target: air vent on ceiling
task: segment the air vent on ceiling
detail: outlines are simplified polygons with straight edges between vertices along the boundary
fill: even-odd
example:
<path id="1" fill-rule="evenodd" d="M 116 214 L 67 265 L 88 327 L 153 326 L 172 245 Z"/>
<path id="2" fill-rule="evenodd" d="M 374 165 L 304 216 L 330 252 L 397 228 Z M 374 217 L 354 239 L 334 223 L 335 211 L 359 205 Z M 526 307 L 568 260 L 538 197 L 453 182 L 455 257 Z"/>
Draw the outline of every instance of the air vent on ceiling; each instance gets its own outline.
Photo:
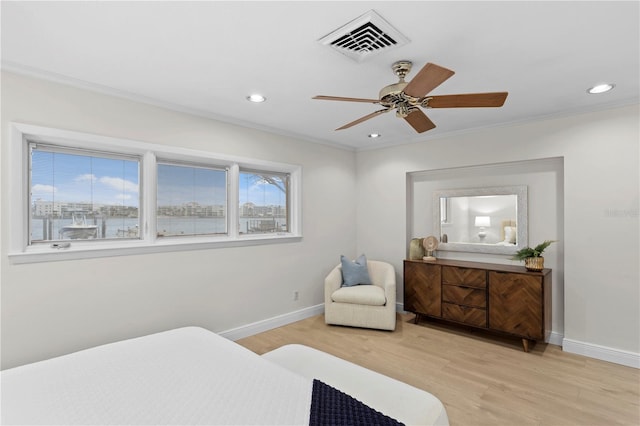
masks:
<path id="1" fill-rule="evenodd" d="M 402 46 L 410 41 L 383 18 L 373 10 L 368 12 L 329 34 L 319 40 L 322 44 L 327 45 L 339 52 L 359 62 L 373 55 L 381 53 Z"/>

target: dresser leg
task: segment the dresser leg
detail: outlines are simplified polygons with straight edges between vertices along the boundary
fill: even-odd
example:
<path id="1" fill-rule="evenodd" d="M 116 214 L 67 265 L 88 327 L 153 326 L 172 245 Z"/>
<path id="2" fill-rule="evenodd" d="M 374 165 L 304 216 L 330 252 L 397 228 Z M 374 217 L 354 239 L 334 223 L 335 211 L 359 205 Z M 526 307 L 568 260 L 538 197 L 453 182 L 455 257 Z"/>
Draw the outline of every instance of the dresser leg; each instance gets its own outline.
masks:
<path id="1" fill-rule="evenodd" d="M 414 324 L 418 324 L 419 320 L 419 316 L 421 316 L 417 313 L 416 312 L 414 319 Z"/>
<path id="2" fill-rule="evenodd" d="M 530 340 L 525 338 L 522 338 L 522 343 L 524 352 L 529 352 L 529 346 Z"/>

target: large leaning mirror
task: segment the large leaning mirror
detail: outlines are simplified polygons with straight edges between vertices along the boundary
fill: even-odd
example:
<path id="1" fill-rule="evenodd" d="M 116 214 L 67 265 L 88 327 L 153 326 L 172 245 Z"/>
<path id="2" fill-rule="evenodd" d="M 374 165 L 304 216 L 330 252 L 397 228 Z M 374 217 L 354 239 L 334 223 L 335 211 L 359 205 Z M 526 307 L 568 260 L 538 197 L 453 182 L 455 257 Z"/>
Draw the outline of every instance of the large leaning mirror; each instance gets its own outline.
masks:
<path id="1" fill-rule="evenodd" d="M 434 229 L 439 240 L 438 250 L 473 252 L 495 254 L 512 254 L 528 245 L 527 226 L 527 186 L 512 186 L 443 190 L 435 191 L 433 196 L 434 220 Z"/>

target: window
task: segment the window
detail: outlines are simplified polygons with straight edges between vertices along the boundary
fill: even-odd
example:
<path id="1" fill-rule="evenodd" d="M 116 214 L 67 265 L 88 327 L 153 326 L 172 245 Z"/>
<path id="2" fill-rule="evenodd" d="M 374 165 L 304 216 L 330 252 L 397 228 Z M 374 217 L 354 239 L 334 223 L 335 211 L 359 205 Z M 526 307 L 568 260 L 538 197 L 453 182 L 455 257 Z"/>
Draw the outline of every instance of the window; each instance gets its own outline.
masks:
<path id="1" fill-rule="evenodd" d="M 62 147 L 30 143 L 31 160 L 29 181 L 30 199 L 30 222 L 29 243 L 34 244 L 52 241 L 127 238 L 137 238 L 140 223 L 139 206 L 139 177 L 140 159 L 105 153 L 66 149 Z"/>
<path id="2" fill-rule="evenodd" d="M 158 237 L 179 236 L 212 235 L 227 233 L 226 194 L 226 170 L 212 168 L 204 166 L 171 164 L 159 163 L 157 169 L 157 201 L 156 228 Z"/>
<path id="3" fill-rule="evenodd" d="M 254 234 L 280 232 L 289 232 L 288 209 L 289 183 L 289 175 L 257 171 L 246 171 L 240 170 L 239 211 L 239 233 Z"/>
<path id="4" fill-rule="evenodd" d="M 16 123 L 11 123 L 9 184 L 10 188 L 9 217 L 11 224 L 9 257 L 13 264 L 57 260 L 284 242 L 301 239 L 301 166 L 230 156 L 163 145 L 159 145 Z"/>

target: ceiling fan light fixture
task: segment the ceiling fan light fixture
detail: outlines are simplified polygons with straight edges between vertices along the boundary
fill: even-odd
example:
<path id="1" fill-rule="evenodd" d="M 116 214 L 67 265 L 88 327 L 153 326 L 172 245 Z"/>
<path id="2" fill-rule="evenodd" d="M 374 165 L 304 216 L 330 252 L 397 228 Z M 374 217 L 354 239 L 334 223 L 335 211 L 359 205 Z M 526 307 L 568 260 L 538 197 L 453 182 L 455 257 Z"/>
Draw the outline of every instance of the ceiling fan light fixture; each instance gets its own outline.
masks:
<path id="1" fill-rule="evenodd" d="M 593 94 L 599 94 L 607 92 L 611 90 L 615 87 L 615 84 L 611 83 L 603 83 L 594 86 L 588 89 L 586 93 Z"/>
<path id="2" fill-rule="evenodd" d="M 266 101 L 266 97 L 262 96 L 264 95 L 256 94 L 252 94 L 248 96 L 247 95 L 246 99 L 251 102 L 256 103 L 261 103 Z"/>

